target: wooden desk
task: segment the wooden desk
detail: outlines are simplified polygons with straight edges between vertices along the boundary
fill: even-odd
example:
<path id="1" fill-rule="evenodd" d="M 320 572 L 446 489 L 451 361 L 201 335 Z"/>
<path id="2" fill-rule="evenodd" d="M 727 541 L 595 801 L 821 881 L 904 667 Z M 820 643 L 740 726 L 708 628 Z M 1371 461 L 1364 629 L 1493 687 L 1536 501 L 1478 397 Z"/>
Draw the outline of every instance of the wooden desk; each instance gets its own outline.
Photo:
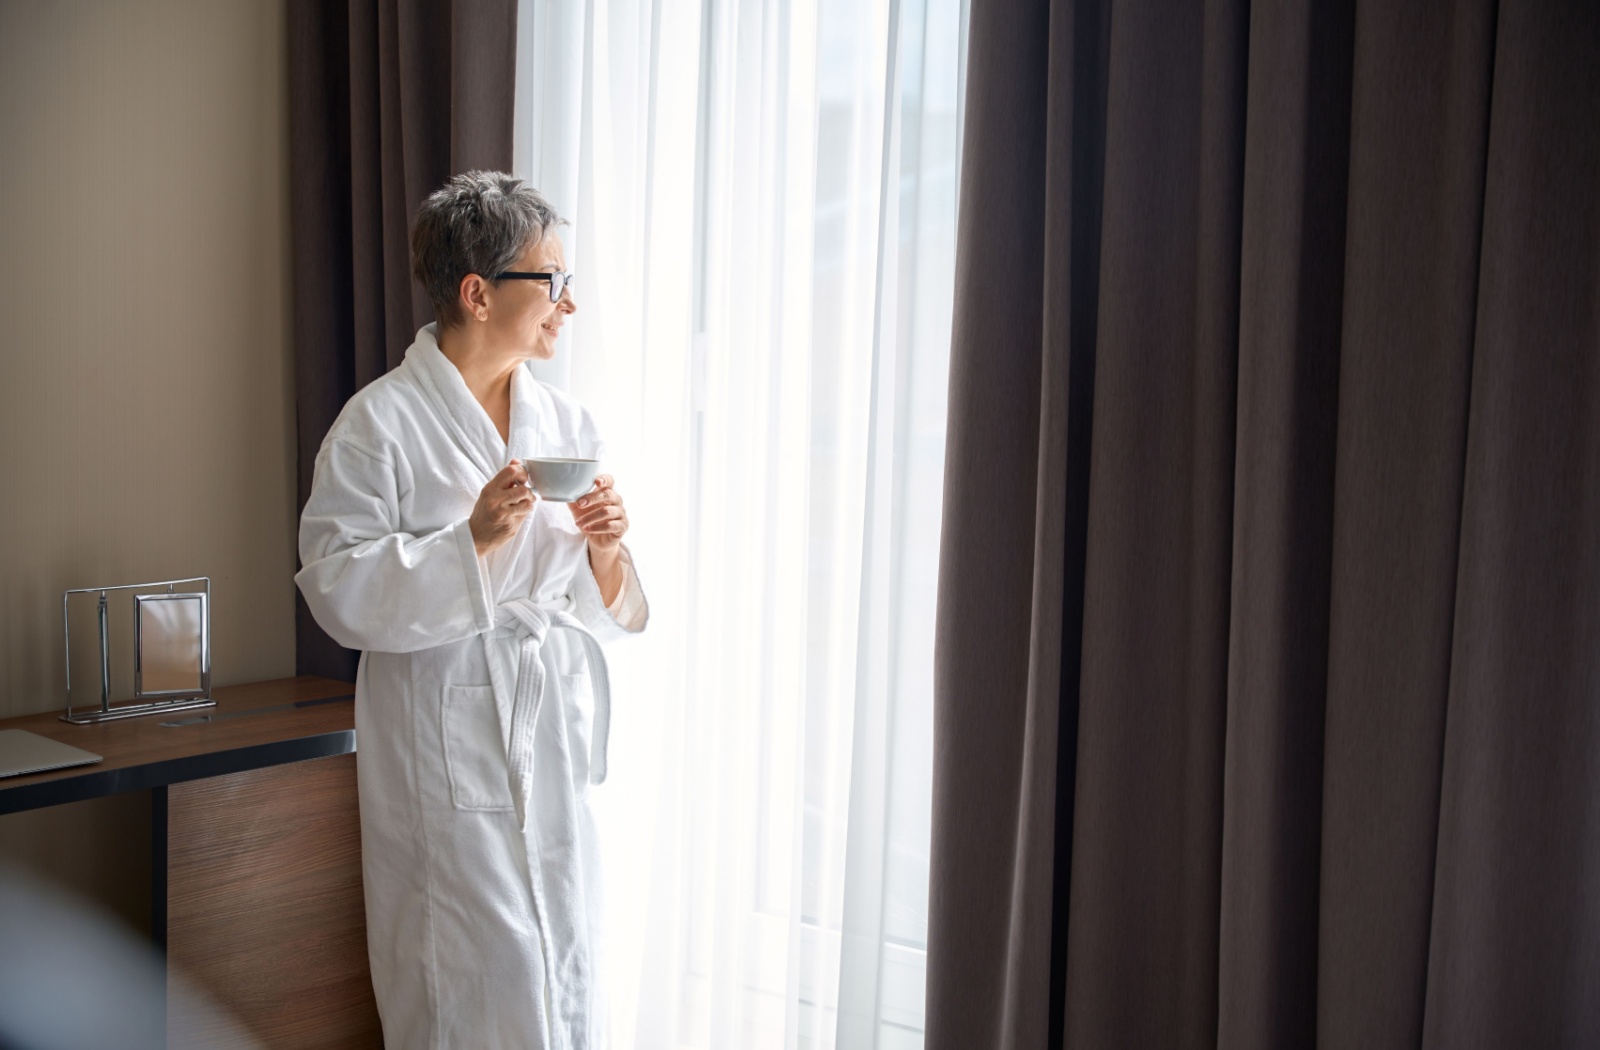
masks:
<path id="1" fill-rule="evenodd" d="M 68 725 L 52 713 L 0 721 L 0 729 L 25 729 L 103 755 L 101 763 L 0 780 L 0 814 L 137 790 L 152 790 L 152 935 L 175 967 L 272 1047 L 382 1047 L 367 961 L 356 792 L 353 687 L 347 682 L 303 677 L 215 689 L 218 707 L 86 726 Z M 204 1018 L 191 1015 L 170 998 L 166 1025 L 170 1047 L 215 1047 Z M 255 712 L 198 724 L 166 726 L 161 723 L 201 715 L 230 715 Z M 289 710 L 259 710 L 296 703 Z"/>

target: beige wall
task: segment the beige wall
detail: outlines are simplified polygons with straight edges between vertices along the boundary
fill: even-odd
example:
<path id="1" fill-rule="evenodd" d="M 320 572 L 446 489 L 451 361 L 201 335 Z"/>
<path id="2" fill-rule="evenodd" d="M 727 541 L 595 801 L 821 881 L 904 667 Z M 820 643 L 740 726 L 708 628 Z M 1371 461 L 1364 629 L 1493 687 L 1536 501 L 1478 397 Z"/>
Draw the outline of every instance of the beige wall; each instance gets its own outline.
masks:
<path id="1" fill-rule="evenodd" d="M 0 1 L 0 496 L 0 717 L 55 709 L 62 699 L 61 591 L 66 588 L 201 574 L 212 577 L 213 676 L 219 685 L 293 674 L 294 448 L 287 261 L 286 87 L 283 0 L 113 0 L 48 3 Z M 0 818 L 0 858 L 23 861 L 136 917 L 144 902 L 148 795 Z"/>

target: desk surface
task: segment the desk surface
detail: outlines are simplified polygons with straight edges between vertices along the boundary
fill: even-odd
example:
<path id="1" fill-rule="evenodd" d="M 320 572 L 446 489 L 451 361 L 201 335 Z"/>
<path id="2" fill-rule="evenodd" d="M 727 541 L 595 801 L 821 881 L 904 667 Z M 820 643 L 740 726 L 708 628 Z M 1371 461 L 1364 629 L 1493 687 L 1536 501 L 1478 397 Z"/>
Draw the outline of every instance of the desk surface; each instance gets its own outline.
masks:
<path id="1" fill-rule="evenodd" d="M 0 729 L 24 729 L 104 756 L 100 763 L 0 779 L 0 814 L 20 811 L 355 751 L 353 687 L 350 683 L 308 676 L 214 689 L 215 708 L 174 712 L 82 726 L 61 722 L 58 711 L 0 721 Z M 329 702 L 190 725 L 165 726 L 160 723 L 206 714 L 217 715 L 321 699 Z"/>

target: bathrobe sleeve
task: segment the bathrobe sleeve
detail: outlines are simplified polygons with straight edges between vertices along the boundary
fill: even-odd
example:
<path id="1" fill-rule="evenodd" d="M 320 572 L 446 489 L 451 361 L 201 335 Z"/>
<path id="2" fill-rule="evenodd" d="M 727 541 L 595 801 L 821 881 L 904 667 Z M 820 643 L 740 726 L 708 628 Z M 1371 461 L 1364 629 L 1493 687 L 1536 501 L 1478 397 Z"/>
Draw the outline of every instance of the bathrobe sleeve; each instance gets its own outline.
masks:
<path id="1" fill-rule="evenodd" d="M 392 653 L 411 652 L 453 642 L 493 628 L 492 596 L 465 517 L 433 532 L 414 534 L 400 530 L 399 473 L 393 459 L 337 438 L 327 442 L 317 458 L 312 490 L 300 522 L 299 548 L 303 569 L 294 577 L 317 623 L 336 641 L 349 648 Z"/>
<path id="2" fill-rule="evenodd" d="M 641 589 L 638 585 L 630 557 L 624 554 L 625 575 L 623 583 L 614 601 L 607 606 L 607 612 L 626 630 L 633 633 L 642 631 L 648 619 L 648 608 Z M 629 585 L 631 578 L 633 586 Z"/>
<path id="3" fill-rule="evenodd" d="M 583 559 L 582 567 L 575 573 L 571 593 L 574 614 L 600 641 L 612 641 L 643 631 L 648 623 L 649 609 L 630 551 L 624 544 L 621 548 L 624 577 L 622 588 L 610 607 L 604 601 L 587 558 Z"/>

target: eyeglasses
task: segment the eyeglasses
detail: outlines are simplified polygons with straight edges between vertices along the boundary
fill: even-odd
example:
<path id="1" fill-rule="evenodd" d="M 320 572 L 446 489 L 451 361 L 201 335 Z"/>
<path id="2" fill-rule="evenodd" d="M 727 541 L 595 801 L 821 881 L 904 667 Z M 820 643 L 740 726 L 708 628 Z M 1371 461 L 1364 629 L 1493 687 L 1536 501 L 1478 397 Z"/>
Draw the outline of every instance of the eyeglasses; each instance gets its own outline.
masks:
<path id="1" fill-rule="evenodd" d="M 490 279 L 496 281 L 504 279 L 523 280 L 547 280 L 550 284 L 550 297 L 552 302 L 557 302 L 561 299 L 564 289 L 572 284 L 575 276 L 572 272 L 534 272 L 502 271 Z"/>

